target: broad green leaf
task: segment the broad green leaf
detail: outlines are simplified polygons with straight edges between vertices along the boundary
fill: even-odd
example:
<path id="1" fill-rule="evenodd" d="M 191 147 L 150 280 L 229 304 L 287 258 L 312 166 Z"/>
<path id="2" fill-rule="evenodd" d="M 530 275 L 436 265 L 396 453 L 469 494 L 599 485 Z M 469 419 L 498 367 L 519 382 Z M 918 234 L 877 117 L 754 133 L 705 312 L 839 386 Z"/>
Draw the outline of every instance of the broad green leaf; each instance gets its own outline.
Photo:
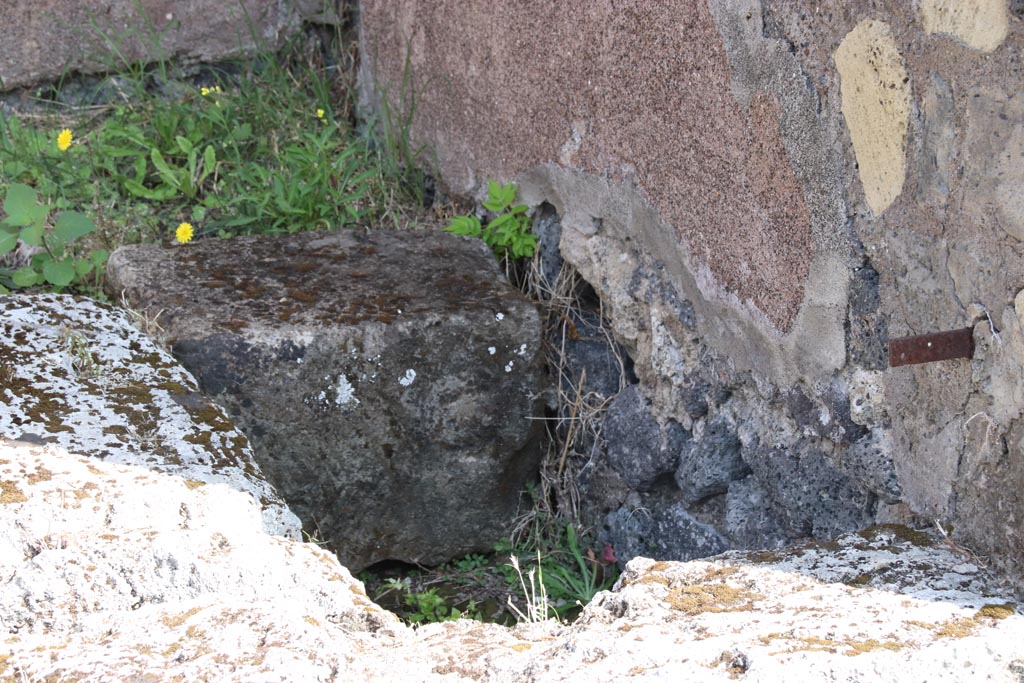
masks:
<path id="1" fill-rule="evenodd" d="M 86 259 L 79 259 L 74 262 L 75 271 L 79 279 L 88 275 L 93 269 L 95 265 Z"/>
<path id="2" fill-rule="evenodd" d="M 30 225 L 27 225 L 22 228 L 20 234 L 20 239 L 27 244 L 31 246 L 38 246 L 42 244 L 44 226 L 42 222 L 37 222 Z"/>
<path id="3" fill-rule="evenodd" d="M 11 278 L 13 284 L 18 287 L 26 287 L 35 285 L 41 281 L 39 272 L 30 267 L 25 267 L 13 272 Z"/>
<path id="4" fill-rule="evenodd" d="M 230 136 L 233 141 L 238 142 L 243 142 L 249 139 L 252 134 L 252 126 L 248 123 L 243 123 L 233 130 Z"/>
<path id="5" fill-rule="evenodd" d="M 0 255 L 5 254 L 15 248 L 18 238 L 20 232 L 17 228 L 4 226 L 0 223 Z"/>
<path id="6" fill-rule="evenodd" d="M 0 285 L 0 295 L 3 295 L 10 294 L 10 290 L 5 287 L 2 285 Z"/>
<path id="7" fill-rule="evenodd" d="M 453 217 L 445 230 L 456 235 L 465 235 L 475 237 L 480 236 L 481 228 L 479 220 L 471 216 L 461 216 L 457 217 Z"/>
<path id="8" fill-rule="evenodd" d="M 69 244 L 80 237 L 93 232 L 96 228 L 95 223 L 85 214 L 75 211 L 64 211 L 59 216 L 54 227 L 53 235 L 64 244 Z"/>
<path id="9" fill-rule="evenodd" d="M 46 281 L 55 286 L 61 287 L 69 285 L 74 279 L 75 275 L 75 267 L 72 259 L 68 258 L 59 261 L 48 260 L 44 263 L 42 271 Z"/>
<path id="10" fill-rule="evenodd" d="M 135 176 L 134 180 L 137 184 L 141 184 L 145 178 L 147 167 L 146 159 L 142 156 L 136 158 L 134 164 Z"/>
<path id="11" fill-rule="evenodd" d="M 97 267 L 102 266 L 109 259 L 109 251 L 102 249 L 96 249 L 91 252 L 88 259 Z"/>
<path id="12" fill-rule="evenodd" d="M 516 185 L 510 183 L 501 187 L 500 194 L 501 201 L 504 206 L 509 206 L 514 202 L 517 190 Z"/>
<path id="13" fill-rule="evenodd" d="M 163 156 L 157 148 L 152 148 L 150 157 L 162 180 L 167 184 L 176 188 L 180 187 L 180 180 L 172 168 L 168 165 Z"/>
<path id="14" fill-rule="evenodd" d="M 16 225 L 6 225 L 0 221 L 0 254 L 5 254 L 17 245 L 17 238 L 19 231 Z"/>
<path id="15" fill-rule="evenodd" d="M 489 227 L 493 230 L 498 230 L 512 222 L 514 217 L 510 214 L 501 214 L 489 222 Z"/>
<path id="16" fill-rule="evenodd" d="M 6 220 L 8 224 L 21 226 L 29 224 L 37 220 L 39 216 L 39 205 L 36 191 L 29 186 L 19 183 L 12 183 L 8 190 L 3 207 L 8 216 Z M 43 211 L 45 216 L 45 207 Z"/>
<path id="17" fill-rule="evenodd" d="M 212 145 L 207 145 L 203 153 L 204 164 L 202 174 L 200 175 L 199 182 L 202 183 L 208 175 L 212 173 L 216 165 L 216 154 Z"/>
<path id="18" fill-rule="evenodd" d="M 167 185 L 162 185 L 157 188 L 151 189 L 144 186 L 140 183 L 127 178 L 124 182 L 124 187 L 132 195 L 146 199 L 161 201 L 173 198 L 177 193 L 176 189 Z"/>

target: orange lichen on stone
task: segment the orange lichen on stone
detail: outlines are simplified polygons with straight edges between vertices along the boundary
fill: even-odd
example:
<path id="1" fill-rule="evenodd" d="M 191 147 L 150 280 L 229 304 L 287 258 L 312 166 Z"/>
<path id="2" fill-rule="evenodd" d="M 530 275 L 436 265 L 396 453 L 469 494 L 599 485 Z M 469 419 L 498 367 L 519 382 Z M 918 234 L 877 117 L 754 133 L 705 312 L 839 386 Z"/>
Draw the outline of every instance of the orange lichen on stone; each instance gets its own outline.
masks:
<path id="1" fill-rule="evenodd" d="M 4 480 L 0 480 L 0 504 L 8 504 L 21 503 L 29 500 L 17 486 L 16 482 Z"/>
<path id="2" fill-rule="evenodd" d="M 682 585 L 671 588 L 666 601 L 672 608 L 691 616 L 704 613 L 747 611 L 752 609 L 754 603 L 764 597 L 758 593 L 723 582 L 715 584 Z"/>

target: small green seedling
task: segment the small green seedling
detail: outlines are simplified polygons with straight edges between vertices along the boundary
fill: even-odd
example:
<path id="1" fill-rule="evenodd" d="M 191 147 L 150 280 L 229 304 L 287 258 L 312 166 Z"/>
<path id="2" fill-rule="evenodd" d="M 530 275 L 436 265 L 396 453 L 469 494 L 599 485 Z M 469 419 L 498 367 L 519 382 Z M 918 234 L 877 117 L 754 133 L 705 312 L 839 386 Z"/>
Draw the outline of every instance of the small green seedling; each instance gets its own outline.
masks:
<path id="1" fill-rule="evenodd" d="M 481 238 L 495 253 L 499 258 L 515 259 L 532 257 L 537 247 L 537 240 L 530 228 L 530 217 L 526 214 L 528 206 L 520 204 L 513 206 L 518 188 L 512 183 L 501 185 L 493 181 L 488 181 L 488 199 L 482 203 L 486 209 L 496 215 L 484 227 L 476 216 L 455 217 L 445 229 L 452 234 Z"/>
<path id="2" fill-rule="evenodd" d="M 0 270 L 0 293 L 9 293 L 8 287 L 24 287 L 46 284 L 58 290 L 83 279 L 95 270 L 102 268 L 109 254 L 104 250 L 93 250 L 87 257 L 78 258 L 68 249 L 74 241 L 96 230 L 94 222 L 86 215 L 76 211 L 62 211 L 50 228 L 49 224 L 50 206 L 40 203 L 35 189 L 20 183 L 12 183 L 2 205 L 7 216 L 0 223 L 0 256 L 15 249 L 19 240 L 30 247 L 42 247 L 42 250 L 32 256 L 29 264 L 12 272 Z"/>

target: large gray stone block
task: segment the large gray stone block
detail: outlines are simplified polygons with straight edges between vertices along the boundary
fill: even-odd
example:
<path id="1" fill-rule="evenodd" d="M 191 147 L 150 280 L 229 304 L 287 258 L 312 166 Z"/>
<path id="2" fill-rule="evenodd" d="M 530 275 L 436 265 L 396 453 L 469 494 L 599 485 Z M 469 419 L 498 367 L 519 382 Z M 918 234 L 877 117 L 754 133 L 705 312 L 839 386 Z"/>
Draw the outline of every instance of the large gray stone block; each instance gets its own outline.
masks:
<path id="1" fill-rule="evenodd" d="M 6 0 L 0 4 L 0 26 L 4 27 L 5 39 L 0 42 L 0 91 L 60 78 L 71 72 L 92 72 L 126 68 L 126 62 L 147 62 L 177 57 L 192 61 L 214 61 L 257 51 L 279 49 L 299 28 L 303 19 L 312 18 L 326 6 L 321 0 L 297 0 L 290 2 L 275 0 L 192 0 L 182 3 L 160 0 Z"/>
<path id="2" fill-rule="evenodd" d="M 806 443 L 800 443 L 791 448 L 777 448 L 762 444 L 743 450 L 743 456 L 758 484 L 768 492 L 780 514 L 779 520 L 789 535 L 808 535 L 820 538 L 830 538 L 842 533 L 866 527 L 872 523 L 877 505 L 877 497 L 846 476 L 830 462 L 824 454 Z"/>
<path id="3" fill-rule="evenodd" d="M 329 543 L 345 565 L 356 571 L 380 560 L 397 560 L 431 564 L 490 547 L 507 532 L 524 486 L 536 476 L 539 454 L 533 417 L 541 391 L 540 324 L 536 307 L 505 282 L 490 251 L 480 243 L 441 233 L 343 232 L 199 242 L 170 250 L 152 246 L 125 247 L 111 257 L 108 272 L 113 289 L 133 306 L 159 316 L 172 352 L 196 375 L 205 391 L 225 406 L 252 441 L 260 464 L 310 531 Z"/>
<path id="4" fill-rule="evenodd" d="M 730 549 L 730 542 L 710 525 L 703 523 L 690 514 L 681 503 L 652 511 L 645 508 L 623 507 L 609 515 L 606 520 L 608 538 L 620 563 L 624 564 L 637 557 L 647 557 L 661 560 L 684 561 L 709 557 Z"/>

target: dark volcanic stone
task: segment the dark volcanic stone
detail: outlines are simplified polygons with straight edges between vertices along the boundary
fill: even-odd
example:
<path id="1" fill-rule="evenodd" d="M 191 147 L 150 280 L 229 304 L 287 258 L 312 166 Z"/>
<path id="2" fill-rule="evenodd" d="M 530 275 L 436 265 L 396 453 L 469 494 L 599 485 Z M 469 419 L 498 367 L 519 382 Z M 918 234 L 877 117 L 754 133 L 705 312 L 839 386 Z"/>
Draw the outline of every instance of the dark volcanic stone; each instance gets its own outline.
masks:
<path id="1" fill-rule="evenodd" d="M 759 485 L 768 492 L 780 514 L 780 520 L 788 534 L 830 538 L 842 533 L 866 527 L 873 522 L 877 501 L 876 496 L 854 483 L 809 442 L 801 442 L 790 448 L 775 448 L 764 445 L 758 445 L 743 451 L 743 456 Z"/>
<path id="2" fill-rule="evenodd" d="M 637 556 L 670 561 L 686 561 L 718 554 L 729 549 L 729 542 L 713 527 L 697 520 L 679 503 L 653 512 L 644 508 L 633 509 L 624 507 L 610 514 L 606 521 L 606 535 L 621 566 Z"/>
<path id="3" fill-rule="evenodd" d="M 539 457 L 533 416 L 541 389 L 539 316 L 534 306 L 504 281 L 491 253 L 480 243 L 442 233 L 305 233 L 286 237 L 203 241 L 172 249 L 144 246 L 125 247 L 111 256 L 108 272 L 113 289 L 134 307 L 159 316 L 173 351 L 212 397 L 226 407 L 251 438 L 261 467 L 311 532 L 318 532 L 353 572 L 383 559 L 435 564 L 472 551 L 487 550 L 508 531 L 522 490 L 536 475 Z"/>
<path id="4" fill-rule="evenodd" d="M 780 513 L 775 507 L 768 492 L 764 490 L 752 475 L 729 484 L 726 500 L 726 526 L 725 531 L 736 547 L 749 549 L 776 548 L 784 545 L 790 540 L 780 523 Z"/>
<path id="5" fill-rule="evenodd" d="M 676 423 L 663 431 L 651 413 L 638 385 L 632 385 L 621 391 L 609 408 L 603 428 L 606 445 L 606 457 L 611 468 L 634 489 L 646 490 L 662 475 L 672 472 L 676 467 L 680 451 L 688 438 L 687 433 Z"/>
<path id="6" fill-rule="evenodd" d="M 747 475 L 750 470 L 741 457 L 741 443 L 733 426 L 721 416 L 709 422 L 700 438 L 696 438 L 686 444 L 680 455 L 680 463 L 675 473 L 675 479 L 687 503 L 695 503 L 711 495 L 723 493 L 728 489 L 730 483 Z"/>

